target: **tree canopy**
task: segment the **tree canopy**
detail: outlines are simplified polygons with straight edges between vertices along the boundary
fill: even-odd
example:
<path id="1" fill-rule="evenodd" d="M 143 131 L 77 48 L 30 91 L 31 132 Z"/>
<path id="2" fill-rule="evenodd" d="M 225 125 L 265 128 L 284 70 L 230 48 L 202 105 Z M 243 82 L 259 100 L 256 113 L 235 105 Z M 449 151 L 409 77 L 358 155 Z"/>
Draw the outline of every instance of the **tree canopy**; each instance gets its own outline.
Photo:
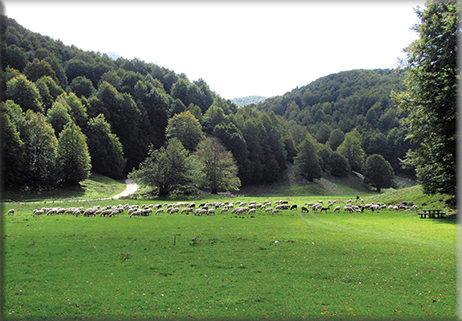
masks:
<path id="1" fill-rule="evenodd" d="M 429 194 L 442 193 L 456 195 L 456 134 L 458 83 L 460 77 L 457 62 L 457 40 L 460 33 L 459 3 L 455 1 L 427 2 L 427 9 L 416 9 L 420 21 L 413 29 L 419 33 L 419 38 L 406 48 L 408 58 L 406 68 L 407 74 L 406 81 L 407 91 L 394 95 L 394 99 L 399 107 L 402 114 L 406 116 L 403 120 L 409 131 L 408 138 L 418 146 L 407 154 L 407 164 L 414 166 L 425 193 Z"/>
<path id="2" fill-rule="evenodd" d="M 203 79 L 190 81 L 187 76 L 157 65 L 137 59 L 111 58 L 106 54 L 84 51 L 26 29 L 12 19 L 5 17 L 1 26 L 3 35 L 4 68 L 0 81 L 6 100 L 2 106 L 8 112 L 2 119 L 1 133 L 12 144 L 4 149 L 8 167 L 17 162 L 18 167 L 8 173 L 8 180 L 19 188 L 45 188 L 55 186 L 63 181 L 57 176 L 59 164 L 66 172 L 71 163 L 58 161 L 58 140 L 62 132 L 73 123 L 85 138 L 90 159 L 91 171 L 117 178 L 125 177 L 128 173 L 147 168 L 146 159 L 162 160 L 168 148 L 181 149 L 174 139 L 178 140 L 187 152 L 194 154 L 205 137 L 219 140 L 222 147 L 232 155 L 234 165 L 227 175 L 228 185 L 220 183 L 213 186 L 199 185 L 207 189 L 234 188 L 240 186 L 273 183 L 279 180 L 292 163 L 300 163 L 302 150 L 296 147 L 309 138 L 312 145 L 313 162 L 319 165 L 321 174 L 343 175 L 351 169 L 361 172 L 365 157 L 376 153 L 382 155 L 392 166 L 396 173 L 412 174 L 412 170 L 401 170 L 399 161 L 414 144 L 405 140 L 409 128 L 400 126 L 399 120 L 403 117 L 389 96 L 392 90 L 399 91 L 404 90 L 404 70 L 354 70 L 325 76 L 307 85 L 280 96 L 273 97 L 241 107 L 212 91 Z M 33 131 L 41 134 L 48 143 L 37 145 L 44 150 L 30 151 Z M 51 172 L 38 174 L 37 162 L 42 170 Z M 162 193 L 172 189 L 158 185 Z M 86 158 L 84 148 L 81 157 Z M 320 177 L 317 169 L 314 177 Z"/>

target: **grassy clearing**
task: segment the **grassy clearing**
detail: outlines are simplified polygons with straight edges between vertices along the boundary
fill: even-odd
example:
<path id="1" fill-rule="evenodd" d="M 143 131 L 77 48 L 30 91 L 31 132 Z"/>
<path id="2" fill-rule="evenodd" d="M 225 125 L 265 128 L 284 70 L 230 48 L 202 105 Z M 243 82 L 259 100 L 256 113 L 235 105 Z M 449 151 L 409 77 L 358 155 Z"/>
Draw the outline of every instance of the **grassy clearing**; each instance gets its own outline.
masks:
<path id="1" fill-rule="evenodd" d="M 140 318 L 211 319 L 315 319 L 320 318 L 345 319 L 456 319 L 457 224 L 451 219 L 438 220 L 421 219 L 411 212 L 322 213 L 285 211 L 278 215 L 267 215 L 259 211 L 254 218 L 236 218 L 230 214 L 200 217 L 180 214 L 130 218 L 126 213 L 114 218 L 61 216 L 31 217 L 33 204 L 16 204 L 16 216 L 5 216 L 4 240 L 5 250 L 4 311 L 7 319 L 63 318 L 68 319 L 100 318 L 119 319 Z M 320 197 L 291 197 L 289 203 L 301 205 L 308 201 L 317 201 Z M 96 203 L 84 202 L 65 205 L 90 207 Z M 99 203 L 103 205 L 120 203 L 108 200 Z M 331 199 L 346 200 L 349 196 L 338 196 Z M 129 199 L 123 203 L 140 203 Z M 267 198 L 254 198 L 259 201 Z"/>
<path id="2" fill-rule="evenodd" d="M 103 176 L 96 174 L 91 174 L 90 177 L 82 182 L 77 186 L 66 187 L 51 191 L 34 192 L 30 191 L 29 192 L 19 191 L 3 191 L 3 198 L 16 201 L 33 200 L 55 200 L 64 199 L 79 200 L 104 198 L 113 196 L 125 190 L 126 186 L 125 181 L 119 181 Z"/>

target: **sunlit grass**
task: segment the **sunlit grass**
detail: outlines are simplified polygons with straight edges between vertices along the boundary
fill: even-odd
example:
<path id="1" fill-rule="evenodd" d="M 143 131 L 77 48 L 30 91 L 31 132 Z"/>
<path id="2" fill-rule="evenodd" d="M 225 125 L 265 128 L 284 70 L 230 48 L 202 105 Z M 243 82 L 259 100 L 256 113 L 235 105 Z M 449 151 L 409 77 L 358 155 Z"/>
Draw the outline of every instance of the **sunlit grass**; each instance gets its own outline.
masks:
<path id="1" fill-rule="evenodd" d="M 114 218 L 61 216 L 32 217 L 32 204 L 21 205 L 15 216 L 5 216 L 5 276 L 4 285 L 6 317 L 12 319 L 60 318 L 71 319 L 96 318 L 123 319 L 160 318 L 255 319 L 346 318 L 369 319 L 456 319 L 456 268 L 457 262 L 456 225 L 454 221 L 422 219 L 410 212 L 369 212 L 360 214 L 284 211 L 282 215 L 265 215 L 261 211 L 252 218 L 236 218 L 230 214 L 198 217 L 191 215 L 164 215 L 130 218 L 126 213 Z M 292 197 L 290 202 L 302 205 L 307 197 Z M 67 206 L 92 206 L 96 203 L 71 203 Z M 106 201 L 102 205 L 119 203 L 115 201 Z"/>

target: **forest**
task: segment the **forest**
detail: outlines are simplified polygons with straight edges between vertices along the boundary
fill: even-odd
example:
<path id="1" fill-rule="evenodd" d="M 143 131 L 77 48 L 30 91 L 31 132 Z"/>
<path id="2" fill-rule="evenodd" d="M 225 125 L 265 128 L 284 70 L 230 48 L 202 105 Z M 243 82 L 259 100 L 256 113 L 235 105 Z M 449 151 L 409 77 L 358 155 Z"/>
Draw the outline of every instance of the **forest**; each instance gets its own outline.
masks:
<path id="1" fill-rule="evenodd" d="M 1 81 L 4 98 L 1 104 L 1 115 L 4 185 L 6 189 L 52 189 L 64 184 L 77 184 L 93 172 L 121 180 L 136 171 L 159 150 L 168 146 L 173 139 L 180 140 L 182 148 L 192 155 L 206 138 L 215 138 L 230 153 L 237 168 L 236 175 L 242 186 L 276 182 L 292 163 L 303 180 L 312 181 L 325 175 L 344 176 L 353 171 L 362 174 L 372 182 L 373 176 L 369 170 L 368 161 L 372 155 L 390 175 L 397 174 L 415 177 L 413 168 L 403 169 L 400 161 L 412 146 L 406 139 L 407 129 L 399 123 L 402 117 L 390 97 L 392 91 L 399 92 L 405 90 L 403 70 L 352 70 L 329 75 L 285 94 L 241 107 L 210 90 L 205 80 L 190 81 L 186 75 L 137 59 L 128 60 L 121 57 L 114 61 L 105 53 L 84 51 L 26 29 L 9 17 L 2 16 L 2 35 L 3 71 Z M 373 187 L 389 187 L 391 181 Z"/>

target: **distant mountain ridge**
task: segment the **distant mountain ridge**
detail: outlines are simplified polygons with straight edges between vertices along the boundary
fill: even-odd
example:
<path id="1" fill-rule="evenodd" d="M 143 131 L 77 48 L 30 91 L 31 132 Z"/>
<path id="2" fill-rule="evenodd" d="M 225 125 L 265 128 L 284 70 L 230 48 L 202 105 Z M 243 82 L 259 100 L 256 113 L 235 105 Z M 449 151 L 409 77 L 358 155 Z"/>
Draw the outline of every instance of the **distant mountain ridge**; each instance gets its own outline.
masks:
<path id="1" fill-rule="evenodd" d="M 116 59 L 121 58 L 123 57 L 118 54 L 114 52 L 110 51 L 111 52 L 106 53 L 108 57 L 114 60 L 118 60 Z"/>
<path id="2" fill-rule="evenodd" d="M 233 102 L 233 103 L 240 107 L 252 104 L 256 104 L 265 100 L 268 97 L 260 96 L 246 96 L 248 97 L 235 98 L 230 100 Z"/>

